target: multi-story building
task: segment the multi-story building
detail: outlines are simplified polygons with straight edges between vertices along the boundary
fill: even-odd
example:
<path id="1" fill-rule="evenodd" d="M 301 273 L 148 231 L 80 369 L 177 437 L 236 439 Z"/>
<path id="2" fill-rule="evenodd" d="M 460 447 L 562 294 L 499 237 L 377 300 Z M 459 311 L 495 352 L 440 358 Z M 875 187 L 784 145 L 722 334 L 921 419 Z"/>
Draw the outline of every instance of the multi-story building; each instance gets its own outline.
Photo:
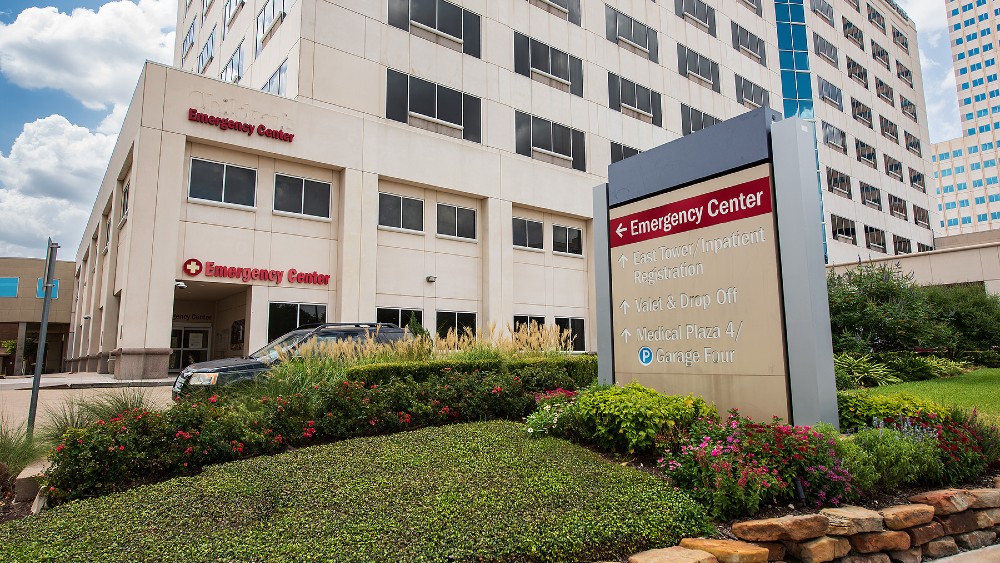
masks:
<path id="1" fill-rule="evenodd" d="M 0 258 L 0 377 L 33 374 L 40 333 L 44 293 L 43 282 L 45 275 L 46 261 L 42 259 L 24 258 Z M 72 298 L 66 294 L 59 295 L 63 280 L 68 283 L 73 277 L 74 263 L 69 261 L 55 261 L 52 296 L 49 314 L 43 365 L 43 372 L 48 373 L 62 371 L 62 361 L 67 355 L 66 348 L 69 336 Z"/>
<path id="2" fill-rule="evenodd" d="M 993 0 L 944 0 L 947 12 L 962 131 L 961 137 L 935 144 L 933 150 L 934 176 L 938 184 L 935 189 L 940 220 L 934 226 L 939 236 L 966 234 L 1000 228 L 1000 184 L 997 161 L 1000 156 L 997 145 L 997 132 L 1000 128 L 1000 93 L 995 35 L 1000 35 L 1000 2 Z"/>
<path id="3" fill-rule="evenodd" d="M 930 197 L 927 193 L 928 166 L 924 152 L 930 145 L 914 23 L 894 2 L 809 0 L 809 9 L 805 11 L 805 30 L 791 25 L 792 50 L 781 63 L 786 117 L 797 104 L 801 113 L 812 107 L 815 118 L 829 263 L 840 263 L 933 249 Z M 806 90 L 802 74 L 811 73 L 812 96 Z M 802 68 L 798 57 L 808 50 L 808 67 Z M 796 21 L 799 11 L 793 3 L 788 20 Z M 779 39 L 782 32 L 782 14 L 778 12 Z"/>
<path id="4" fill-rule="evenodd" d="M 592 187 L 605 181 L 608 164 L 760 106 L 784 108 L 786 115 L 817 116 L 843 133 L 839 143 L 819 141 L 819 185 L 829 200 L 826 229 L 831 260 L 851 260 L 866 248 L 861 225 L 930 245 L 930 232 L 890 213 L 889 194 L 899 195 L 907 210 L 927 207 L 923 193 L 908 186 L 924 162 L 903 146 L 903 129 L 927 144 L 914 25 L 894 6 L 873 0 L 866 17 L 849 5 L 762 0 L 703 1 L 585 0 L 181 0 L 174 67 L 146 64 L 77 256 L 74 366 L 103 371 L 112 356 L 121 378 L 178 369 L 191 361 L 245 354 L 299 323 L 318 320 L 407 322 L 413 317 L 434 330 L 500 328 L 538 320 L 571 330 L 575 349 L 591 348 L 595 249 L 591 248 Z M 898 143 L 888 143 L 847 112 L 851 98 L 898 123 Z M 879 151 L 872 168 L 828 147 L 847 145 L 849 134 Z M 847 57 L 873 69 L 870 89 L 846 82 Z M 868 41 L 888 48 L 897 66 L 883 72 Z M 880 193 L 878 206 L 862 204 L 861 180 Z M 878 108 L 875 76 L 892 91 Z M 830 165 L 838 195 L 829 196 L 826 164 Z M 831 59 L 821 64 L 809 42 Z"/>

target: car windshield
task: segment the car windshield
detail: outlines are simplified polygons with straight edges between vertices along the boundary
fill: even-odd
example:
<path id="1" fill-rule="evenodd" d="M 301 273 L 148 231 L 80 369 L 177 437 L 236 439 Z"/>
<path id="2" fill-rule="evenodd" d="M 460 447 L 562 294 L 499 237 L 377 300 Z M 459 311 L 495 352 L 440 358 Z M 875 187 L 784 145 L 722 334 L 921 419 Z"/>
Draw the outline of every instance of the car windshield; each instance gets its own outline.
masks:
<path id="1" fill-rule="evenodd" d="M 287 352 L 297 345 L 300 341 L 313 331 L 307 330 L 300 330 L 291 332 L 282 336 L 268 344 L 256 352 L 252 353 L 250 357 L 267 363 L 271 363 L 278 359 L 281 354 Z"/>

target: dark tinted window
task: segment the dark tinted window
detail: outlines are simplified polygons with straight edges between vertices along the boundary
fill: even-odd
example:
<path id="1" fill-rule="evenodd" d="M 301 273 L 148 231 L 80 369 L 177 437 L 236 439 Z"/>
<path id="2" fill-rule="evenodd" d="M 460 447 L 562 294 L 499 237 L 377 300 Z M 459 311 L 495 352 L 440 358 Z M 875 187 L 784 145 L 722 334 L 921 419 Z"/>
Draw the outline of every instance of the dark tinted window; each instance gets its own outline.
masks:
<path id="1" fill-rule="evenodd" d="M 438 22 L 437 29 L 449 35 L 459 38 L 463 38 L 462 17 L 462 8 L 448 2 L 440 1 L 437 3 L 438 9 Z"/>
<path id="2" fill-rule="evenodd" d="M 423 231 L 423 201 L 418 199 L 404 197 L 380 192 L 379 197 L 379 225 L 418 231 Z"/>
<path id="3" fill-rule="evenodd" d="M 275 179 L 274 210 L 298 213 L 302 213 L 303 181 L 300 179 L 276 174 Z"/>
<path id="4" fill-rule="evenodd" d="M 543 248 L 543 222 L 514 217 L 512 221 L 513 233 L 513 243 L 515 246 L 539 249 Z"/>
<path id="5" fill-rule="evenodd" d="M 454 330 L 460 336 L 470 332 L 474 335 L 476 332 L 476 313 L 468 312 L 454 312 L 438 311 L 436 317 L 436 326 L 437 334 L 442 337 L 446 337 L 449 331 Z"/>
<path id="6" fill-rule="evenodd" d="M 423 231 L 423 201 L 411 198 L 402 198 L 402 228 Z"/>
<path id="7" fill-rule="evenodd" d="M 305 180 L 303 203 L 303 213 L 309 215 L 328 218 L 330 217 L 330 205 L 331 185 L 328 183 Z"/>
<path id="8" fill-rule="evenodd" d="M 568 333 L 570 344 L 570 349 L 574 351 L 586 351 L 585 340 L 584 319 L 580 318 L 569 318 L 555 317 L 555 324 L 564 335 Z"/>
<path id="9" fill-rule="evenodd" d="M 431 117 L 436 117 L 435 96 L 436 84 L 410 76 L 410 86 L 409 96 L 409 110 L 416 113 Z"/>
<path id="10" fill-rule="evenodd" d="M 223 198 L 225 202 L 249 206 L 254 206 L 255 202 L 255 191 L 256 171 L 252 169 L 243 168 L 227 165 Z"/>
<path id="11" fill-rule="evenodd" d="M 274 210 L 292 212 L 327 218 L 330 216 L 330 184 L 282 175 L 275 175 L 275 189 Z"/>
<path id="12" fill-rule="evenodd" d="M 432 28 L 436 28 L 436 8 L 438 0 L 410 0 L 410 18 L 411 20 Z"/>
<path id="13" fill-rule="evenodd" d="M 438 86 L 437 91 L 437 118 L 446 121 L 459 125 L 462 125 L 462 93 L 446 87 Z"/>
<path id="14" fill-rule="evenodd" d="M 522 327 L 529 328 L 533 328 L 537 329 L 545 325 L 545 316 L 515 315 L 513 318 L 514 321 L 513 328 L 515 332 L 521 331 Z"/>
<path id="15" fill-rule="evenodd" d="M 378 308 L 376 312 L 376 321 L 379 323 L 391 323 L 403 328 L 409 326 L 411 318 L 415 318 L 417 324 L 422 325 L 422 310 L 414 309 L 386 308 Z"/>
<path id="16" fill-rule="evenodd" d="M 576 228 L 553 225 L 553 251 L 558 252 L 571 254 L 582 255 L 582 231 Z"/>
<path id="17" fill-rule="evenodd" d="M 437 207 L 437 220 L 438 234 L 472 239 L 476 239 L 476 214 L 475 210 L 443 204 L 439 203 Z"/>
<path id="18" fill-rule="evenodd" d="M 270 303 L 268 323 L 268 341 L 271 341 L 287 333 L 304 324 L 326 322 L 326 306 L 314 304 Z"/>
<path id="19" fill-rule="evenodd" d="M 225 165 L 194 159 L 191 165 L 191 183 L 189 193 L 190 197 L 215 201 L 222 201 L 223 189 L 223 181 Z"/>
<path id="20" fill-rule="evenodd" d="M 195 198 L 251 206 L 255 205 L 256 170 L 224 164 L 214 163 L 197 159 L 192 159 L 191 174 L 190 197 Z"/>

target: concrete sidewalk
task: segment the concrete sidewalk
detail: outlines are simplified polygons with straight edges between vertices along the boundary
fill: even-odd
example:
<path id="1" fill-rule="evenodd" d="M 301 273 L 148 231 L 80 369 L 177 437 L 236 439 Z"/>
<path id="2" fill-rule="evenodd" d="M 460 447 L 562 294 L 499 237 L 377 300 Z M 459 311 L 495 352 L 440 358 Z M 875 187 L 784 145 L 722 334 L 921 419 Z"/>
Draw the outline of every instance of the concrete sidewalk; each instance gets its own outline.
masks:
<path id="1" fill-rule="evenodd" d="M 78 389 L 101 388 L 137 387 L 148 387 L 171 386 L 175 378 L 167 378 L 132 380 L 119 380 L 108 374 L 100 374 L 92 372 L 80 372 L 76 373 L 66 373 L 44 374 L 41 377 L 40 387 L 48 389 Z M 17 376 L 0 379 L 0 390 L 15 390 L 32 389 L 33 376 Z"/>
<path id="2" fill-rule="evenodd" d="M 936 560 L 935 563 L 996 563 L 1000 562 L 1000 545 L 995 545 L 989 547 L 952 556 Z"/>

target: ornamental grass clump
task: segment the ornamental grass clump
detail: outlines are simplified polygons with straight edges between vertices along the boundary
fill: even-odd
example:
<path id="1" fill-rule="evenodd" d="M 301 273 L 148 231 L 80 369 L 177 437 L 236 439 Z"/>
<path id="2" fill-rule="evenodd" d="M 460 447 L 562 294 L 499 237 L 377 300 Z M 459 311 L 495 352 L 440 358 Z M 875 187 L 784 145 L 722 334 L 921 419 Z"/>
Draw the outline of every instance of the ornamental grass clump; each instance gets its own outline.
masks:
<path id="1" fill-rule="evenodd" d="M 811 506 L 839 505 L 852 494 L 851 476 L 836 455 L 834 439 L 808 427 L 755 422 L 732 411 L 726 420 L 720 422 L 710 418 L 700 418 L 664 451 L 658 465 L 676 485 L 702 503 L 714 517 L 727 519 L 754 514 L 766 506 L 802 499 Z"/>

